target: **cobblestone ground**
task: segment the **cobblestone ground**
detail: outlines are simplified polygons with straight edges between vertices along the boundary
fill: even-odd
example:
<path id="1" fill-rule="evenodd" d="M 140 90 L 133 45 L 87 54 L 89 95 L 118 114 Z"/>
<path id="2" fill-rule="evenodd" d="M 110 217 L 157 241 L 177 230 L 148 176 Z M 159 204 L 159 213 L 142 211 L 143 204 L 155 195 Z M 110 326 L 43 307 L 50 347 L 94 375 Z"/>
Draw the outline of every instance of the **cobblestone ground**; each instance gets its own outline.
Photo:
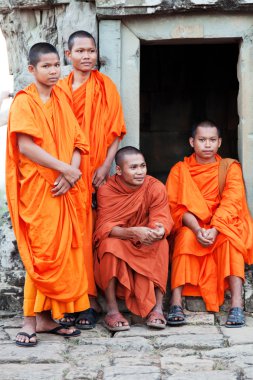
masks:
<path id="1" fill-rule="evenodd" d="M 179 327 L 168 327 L 164 330 L 159 331 L 148 328 L 139 320 L 132 318 L 130 331 L 111 334 L 103 326 L 102 320 L 97 325 L 96 329 L 84 332 L 77 338 L 68 339 L 53 335 L 45 334 L 39 334 L 39 344 L 33 348 L 19 348 L 12 342 L 22 323 L 22 317 L 6 317 L 0 319 L 0 380 L 71 380 L 75 379 L 122 380 L 163 380 L 167 379 L 182 380 L 240 380 L 253 379 L 253 316 L 248 315 L 246 319 L 246 327 L 239 329 L 228 329 L 224 327 L 225 315 L 216 315 L 205 313 L 187 313 L 187 325 Z"/>

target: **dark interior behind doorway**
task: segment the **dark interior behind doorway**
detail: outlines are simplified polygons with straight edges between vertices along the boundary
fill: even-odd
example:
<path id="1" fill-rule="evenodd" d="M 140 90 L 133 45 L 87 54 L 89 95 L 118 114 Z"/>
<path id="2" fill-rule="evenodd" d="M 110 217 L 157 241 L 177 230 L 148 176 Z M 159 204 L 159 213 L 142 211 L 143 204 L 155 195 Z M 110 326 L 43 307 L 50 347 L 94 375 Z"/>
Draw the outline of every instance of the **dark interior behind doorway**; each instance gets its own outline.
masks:
<path id="1" fill-rule="evenodd" d="M 222 156 L 237 158 L 237 130 L 238 124 L 237 101 L 238 90 L 237 67 L 239 48 L 238 44 L 176 45 L 142 45 L 141 50 L 140 112 L 140 146 L 147 160 L 149 173 L 164 181 L 172 165 L 186 155 L 190 154 L 191 150 L 188 145 L 188 139 L 192 123 L 198 120 L 207 119 L 213 120 L 223 129 L 223 143 L 220 152 Z"/>

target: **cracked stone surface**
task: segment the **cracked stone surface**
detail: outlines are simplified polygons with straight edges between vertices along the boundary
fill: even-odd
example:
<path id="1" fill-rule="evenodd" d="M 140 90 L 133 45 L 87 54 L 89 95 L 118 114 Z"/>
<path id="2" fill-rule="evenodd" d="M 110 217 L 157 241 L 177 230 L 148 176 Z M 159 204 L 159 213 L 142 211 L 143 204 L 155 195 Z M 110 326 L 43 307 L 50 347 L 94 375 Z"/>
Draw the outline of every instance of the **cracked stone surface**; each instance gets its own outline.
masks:
<path id="1" fill-rule="evenodd" d="M 188 312 L 187 324 L 179 327 L 167 327 L 163 330 L 150 329 L 138 320 L 138 324 L 132 322 L 131 329 L 125 332 L 111 333 L 103 325 L 102 318 L 94 330 L 82 332 L 81 336 L 70 339 L 44 333 L 38 335 L 38 346 L 29 349 L 18 347 L 14 344 L 15 337 L 22 324 L 22 320 L 20 316 L 0 318 L 0 362 L 1 368 L 0 379 L 17 380 L 43 379 L 66 380 L 88 380 L 92 379 L 103 380 L 165 380 L 169 379 L 184 380 L 220 380 L 253 379 L 253 315 L 248 313 L 245 327 L 240 329 L 228 329 L 222 326 L 224 314 L 215 316 L 207 313 L 202 313 Z"/>

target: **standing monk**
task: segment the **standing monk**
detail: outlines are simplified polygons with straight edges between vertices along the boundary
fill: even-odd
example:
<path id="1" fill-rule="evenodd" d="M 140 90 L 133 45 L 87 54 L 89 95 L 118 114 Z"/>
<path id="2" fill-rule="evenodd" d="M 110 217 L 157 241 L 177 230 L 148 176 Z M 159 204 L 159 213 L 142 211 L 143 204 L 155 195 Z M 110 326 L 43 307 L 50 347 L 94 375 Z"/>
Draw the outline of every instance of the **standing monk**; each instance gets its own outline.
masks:
<path id="1" fill-rule="evenodd" d="M 65 312 L 78 312 L 89 307 L 87 288 L 87 281 L 82 248 L 83 232 L 80 225 L 85 222 L 86 212 L 83 197 L 85 197 L 85 188 L 79 168 L 82 154 L 88 154 L 88 146 L 64 93 L 54 86 L 60 75 L 60 65 L 59 56 L 54 46 L 47 43 L 37 43 L 30 49 L 28 69 L 34 77 L 34 83 L 17 93 L 10 110 L 8 128 L 6 167 L 6 186 L 8 203 L 13 226 L 21 258 L 27 271 L 24 292 L 24 326 L 15 339 L 18 346 L 33 346 L 37 343 L 36 332 L 46 332 L 68 337 L 80 334 L 75 328 L 65 329 L 53 320 L 61 318 Z"/>
<path id="2" fill-rule="evenodd" d="M 245 262 L 249 264 L 253 262 L 253 244 L 252 221 L 247 205 L 241 168 L 238 162 L 230 159 L 230 167 L 224 171 L 226 160 L 222 160 L 217 152 L 221 144 L 220 130 L 215 124 L 209 121 L 203 121 L 194 127 L 189 141 L 194 152 L 190 157 L 186 157 L 183 162 L 178 162 L 171 170 L 166 184 L 169 198 L 170 207 L 175 224 L 174 233 L 174 248 L 172 262 L 172 294 L 170 311 L 168 317 L 168 324 L 184 324 L 184 316 L 182 308 L 182 294 L 188 296 L 202 296 L 208 311 L 218 312 L 224 301 L 224 291 L 229 287 L 231 292 L 231 306 L 225 327 L 242 327 L 245 323 L 242 299 L 242 286 L 244 279 L 244 268 Z"/>
<path id="3" fill-rule="evenodd" d="M 107 304 L 107 313 L 105 317 L 105 326 L 112 331 L 129 330 L 128 322 L 119 311 L 116 297 L 125 299 L 126 305 L 131 312 L 142 317 L 147 317 L 147 325 L 158 328 L 165 328 L 166 321 L 163 315 L 162 306 L 163 295 L 166 290 L 168 268 L 169 248 L 166 238 L 170 231 L 173 224 L 170 214 L 165 186 L 155 178 L 146 175 L 147 171 L 145 160 L 141 152 L 133 147 L 124 147 L 118 151 L 115 158 L 116 164 L 116 175 L 112 176 L 98 191 L 98 215 L 94 237 L 94 243 L 96 251 L 95 266 L 95 278 L 98 285 L 105 293 Z"/>
<path id="4" fill-rule="evenodd" d="M 65 92 L 68 98 L 72 108 L 90 146 L 90 155 L 83 158 L 81 164 L 81 170 L 85 178 L 85 182 L 88 183 L 87 221 L 84 227 L 85 231 L 84 252 L 86 267 L 88 278 L 88 291 L 90 300 L 91 308 L 78 316 L 66 315 L 61 322 L 68 326 L 75 324 L 79 328 L 88 329 L 94 327 L 97 319 L 97 313 L 101 310 L 96 300 L 97 292 L 94 277 L 93 265 L 92 236 L 94 220 L 92 220 L 92 194 L 107 179 L 110 169 L 112 163 L 120 141 L 126 132 L 120 98 L 115 85 L 107 76 L 94 69 L 94 67 L 97 63 L 97 51 L 95 41 L 92 35 L 85 31 L 77 31 L 70 36 L 68 42 L 68 49 L 66 53 L 68 59 L 72 62 L 73 70 L 68 77 L 58 82 L 58 84 Z"/>

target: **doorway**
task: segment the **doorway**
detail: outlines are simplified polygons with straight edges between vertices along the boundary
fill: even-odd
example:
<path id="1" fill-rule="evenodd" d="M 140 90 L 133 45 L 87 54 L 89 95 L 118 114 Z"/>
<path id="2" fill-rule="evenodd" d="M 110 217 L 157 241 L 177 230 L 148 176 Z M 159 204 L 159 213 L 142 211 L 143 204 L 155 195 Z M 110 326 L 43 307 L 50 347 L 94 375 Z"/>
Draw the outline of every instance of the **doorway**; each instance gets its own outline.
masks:
<path id="1" fill-rule="evenodd" d="M 219 152 L 224 157 L 238 158 L 237 142 L 238 138 L 238 126 L 239 120 L 237 108 L 237 99 L 239 87 L 237 76 L 237 64 L 239 52 L 239 43 L 222 43 L 220 44 L 154 45 L 141 45 L 140 74 L 140 147 L 146 157 L 149 173 L 164 182 L 171 167 L 185 156 L 191 154 L 191 149 L 188 142 L 192 124 L 200 120 L 209 119 L 215 122 L 222 130 L 223 143 Z"/>

